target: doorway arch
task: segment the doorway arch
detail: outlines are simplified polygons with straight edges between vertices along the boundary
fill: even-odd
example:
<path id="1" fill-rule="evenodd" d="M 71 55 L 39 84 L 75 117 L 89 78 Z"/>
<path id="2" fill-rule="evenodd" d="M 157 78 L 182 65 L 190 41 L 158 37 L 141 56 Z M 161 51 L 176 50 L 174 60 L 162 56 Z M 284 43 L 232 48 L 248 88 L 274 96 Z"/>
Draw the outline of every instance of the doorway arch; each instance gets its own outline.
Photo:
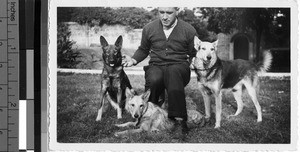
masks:
<path id="1" fill-rule="evenodd" d="M 235 34 L 231 39 L 230 44 L 230 53 L 229 57 L 231 60 L 236 59 L 252 60 L 256 57 L 255 56 L 253 48 L 253 40 L 248 34 L 242 33 L 237 33 L 239 34 Z"/>

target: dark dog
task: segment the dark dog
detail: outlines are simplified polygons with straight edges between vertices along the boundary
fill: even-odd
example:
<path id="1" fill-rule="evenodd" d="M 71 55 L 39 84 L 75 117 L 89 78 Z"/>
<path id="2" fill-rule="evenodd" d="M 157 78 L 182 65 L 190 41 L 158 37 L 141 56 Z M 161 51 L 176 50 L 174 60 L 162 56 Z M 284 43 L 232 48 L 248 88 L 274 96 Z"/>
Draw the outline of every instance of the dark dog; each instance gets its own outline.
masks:
<path id="1" fill-rule="evenodd" d="M 104 98 L 106 98 L 117 111 L 117 117 L 118 119 L 122 118 L 122 110 L 124 109 L 125 105 L 125 98 L 126 100 L 125 92 L 126 88 L 132 89 L 132 87 L 130 83 L 128 78 L 123 69 L 122 62 L 122 57 L 121 53 L 122 43 L 123 41 L 122 36 L 119 36 L 114 45 L 109 45 L 105 38 L 102 35 L 100 38 L 100 42 L 102 47 L 103 53 L 102 55 L 104 64 L 103 71 L 101 77 L 100 97 L 98 113 L 96 120 L 96 121 L 100 121 L 102 117 L 103 108 L 104 102 Z"/>
<path id="2" fill-rule="evenodd" d="M 203 42 L 196 37 L 194 39 L 194 46 L 197 51 L 196 57 L 192 60 L 191 68 L 195 70 L 199 86 L 204 99 L 205 107 L 206 118 L 209 119 L 210 117 L 210 105 L 211 97 L 215 97 L 216 111 L 216 119 L 215 128 L 220 127 L 221 116 L 222 106 L 222 94 L 221 89 L 231 89 L 238 106 L 236 113 L 231 116 L 236 116 L 241 113 L 243 108 L 242 93 L 242 89 L 244 85 L 246 88 L 256 108 L 257 112 L 257 122 L 262 122 L 262 117 L 261 108 L 259 103 L 257 99 L 257 94 L 256 89 L 259 83 L 258 77 L 259 73 L 262 73 L 268 70 L 270 66 L 272 61 L 272 57 L 271 53 L 267 51 L 263 52 L 261 62 L 255 63 L 244 60 L 239 59 L 231 61 L 225 61 L 218 58 L 216 53 L 217 49 L 217 40 L 213 43 Z"/>

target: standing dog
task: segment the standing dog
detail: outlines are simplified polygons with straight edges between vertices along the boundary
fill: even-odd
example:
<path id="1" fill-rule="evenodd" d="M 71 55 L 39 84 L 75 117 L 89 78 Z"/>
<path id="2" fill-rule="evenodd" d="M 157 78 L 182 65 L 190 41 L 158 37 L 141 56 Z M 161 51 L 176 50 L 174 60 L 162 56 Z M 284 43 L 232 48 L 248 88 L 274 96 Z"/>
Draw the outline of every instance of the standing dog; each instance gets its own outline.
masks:
<path id="1" fill-rule="evenodd" d="M 117 111 L 117 117 L 118 119 L 122 118 L 122 109 L 124 109 L 126 96 L 125 95 L 125 91 L 127 87 L 131 89 L 132 89 L 132 87 L 130 83 L 128 78 L 123 69 L 122 62 L 122 57 L 121 53 L 122 43 L 123 41 L 122 36 L 119 36 L 116 41 L 114 45 L 109 45 L 106 40 L 102 35 L 100 38 L 100 42 L 102 47 L 103 53 L 102 55 L 104 64 L 103 67 L 103 71 L 101 77 L 100 98 L 97 119 L 96 117 L 96 121 L 100 121 L 102 117 L 103 108 L 104 102 L 104 97 L 105 97 Z"/>
<path id="2" fill-rule="evenodd" d="M 263 52 L 262 60 L 257 63 L 253 63 L 248 61 L 239 59 L 231 61 L 224 61 L 219 59 L 216 54 L 217 48 L 217 41 L 211 43 L 207 42 L 203 42 L 196 37 L 194 39 L 194 46 L 197 51 L 196 57 L 192 61 L 191 68 L 194 69 L 197 75 L 197 80 L 202 94 L 204 99 L 206 119 L 209 119 L 211 115 L 210 112 L 210 106 L 211 96 L 215 97 L 216 111 L 216 119 L 215 128 L 220 127 L 222 105 L 221 101 L 222 97 L 221 89 L 225 89 L 230 88 L 238 105 L 236 113 L 231 116 L 236 116 L 241 113 L 243 108 L 242 93 L 242 89 L 244 85 L 246 88 L 256 108 L 257 112 L 257 122 L 262 121 L 262 117 L 261 108 L 259 103 L 257 99 L 256 87 L 258 86 L 258 73 L 264 72 L 269 69 L 272 61 L 272 55 L 267 51 Z"/>
<path id="3" fill-rule="evenodd" d="M 131 92 L 131 90 L 127 88 L 126 91 L 126 98 L 127 96 L 125 109 L 131 114 L 132 118 L 134 118 L 137 120 L 134 122 L 127 122 L 123 124 L 116 124 L 117 127 L 124 127 L 137 126 L 140 128 L 134 129 L 129 129 L 124 131 L 118 132 L 115 133 L 115 136 L 121 136 L 126 134 L 142 132 L 142 131 L 146 131 L 148 132 L 153 131 L 158 132 L 162 130 L 167 130 L 172 129 L 173 126 L 174 128 L 174 122 L 168 118 L 168 116 L 167 111 L 152 103 L 153 102 L 148 102 L 148 101 L 150 94 L 150 90 L 149 90 L 144 93 L 140 95 L 134 95 L 132 90 Z M 204 121 L 204 117 L 198 111 L 194 110 L 188 110 L 188 122 L 198 124 L 202 121 Z"/>

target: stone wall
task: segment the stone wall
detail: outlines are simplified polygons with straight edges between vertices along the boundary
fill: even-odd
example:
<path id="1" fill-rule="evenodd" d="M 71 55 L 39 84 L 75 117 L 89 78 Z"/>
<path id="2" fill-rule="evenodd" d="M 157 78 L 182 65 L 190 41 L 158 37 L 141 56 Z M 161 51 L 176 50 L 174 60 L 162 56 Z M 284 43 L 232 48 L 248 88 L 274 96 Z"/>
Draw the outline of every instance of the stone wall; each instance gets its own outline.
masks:
<path id="1" fill-rule="evenodd" d="M 80 25 L 76 23 L 72 22 L 69 22 L 68 24 L 71 32 L 71 35 L 70 39 L 76 42 L 76 46 L 79 48 L 84 48 L 91 47 L 100 46 L 100 37 L 101 35 L 105 37 L 109 44 L 114 44 L 118 36 L 121 35 L 123 36 L 123 47 L 129 49 L 137 49 L 140 43 L 142 29 L 131 29 L 128 27 L 120 25 L 115 25 L 109 26 L 105 25 L 101 27 L 97 26 L 91 27 L 91 28 L 85 25 Z"/>
<path id="2" fill-rule="evenodd" d="M 131 29 L 125 26 L 119 25 L 105 25 L 101 27 L 97 26 L 95 26 L 91 28 L 85 25 L 80 25 L 76 23 L 72 22 L 69 22 L 69 27 L 72 34 L 71 35 L 70 39 L 76 42 L 76 47 L 81 48 L 95 47 L 99 47 L 100 45 L 100 35 L 104 36 L 108 42 L 108 43 L 113 44 L 116 40 L 119 35 L 123 35 L 123 48 L 129 49 L 136 50 L 140 44 L 141 37 L 142 33 L 142 29 Z M 218 34 L 218 53 L 217 51 L 218 56 L 222 59 L 229 59 L 229 46 L 232 35 L 228 35 L 224 34 L 220 33 L 222 34 Z"/>

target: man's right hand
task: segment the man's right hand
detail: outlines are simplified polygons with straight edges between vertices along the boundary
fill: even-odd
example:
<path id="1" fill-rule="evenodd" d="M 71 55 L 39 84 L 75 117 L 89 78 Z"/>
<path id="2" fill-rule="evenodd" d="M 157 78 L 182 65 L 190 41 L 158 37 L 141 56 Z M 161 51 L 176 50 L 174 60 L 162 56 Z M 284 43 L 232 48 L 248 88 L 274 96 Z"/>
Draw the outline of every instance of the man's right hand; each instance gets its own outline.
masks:
<path id="1" fill-rule="evenodd" d="M 123 55 L 122 58 L 122 65 L 125 67 L 130 67 L 136 64 L 138 62 L 136 60 L 127 55 Z"/>

